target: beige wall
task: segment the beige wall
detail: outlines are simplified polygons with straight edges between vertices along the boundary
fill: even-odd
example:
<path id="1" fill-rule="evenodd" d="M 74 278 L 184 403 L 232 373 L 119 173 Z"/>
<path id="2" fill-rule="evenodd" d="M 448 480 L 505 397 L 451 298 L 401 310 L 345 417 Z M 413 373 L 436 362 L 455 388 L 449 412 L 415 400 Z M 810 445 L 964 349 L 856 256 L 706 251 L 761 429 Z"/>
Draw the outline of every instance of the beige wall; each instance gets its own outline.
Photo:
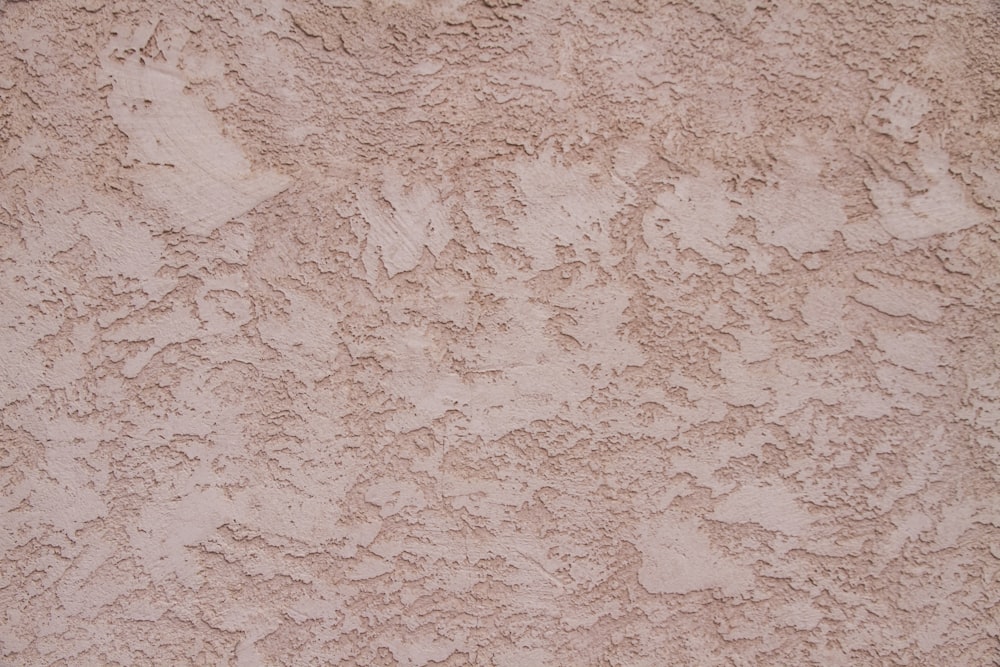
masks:
<path id="1" fill-rule="evenodd" d="M 0 477 L 0 665 L 736 665 L 990 665 L 997 659 L 1000 556 L 1000 335 L 1000 7 L 990 0 L 951 2 L 655 2 L 259 0 L 151 3 L 135 0 L 39 0 L 0 3 Z"/>

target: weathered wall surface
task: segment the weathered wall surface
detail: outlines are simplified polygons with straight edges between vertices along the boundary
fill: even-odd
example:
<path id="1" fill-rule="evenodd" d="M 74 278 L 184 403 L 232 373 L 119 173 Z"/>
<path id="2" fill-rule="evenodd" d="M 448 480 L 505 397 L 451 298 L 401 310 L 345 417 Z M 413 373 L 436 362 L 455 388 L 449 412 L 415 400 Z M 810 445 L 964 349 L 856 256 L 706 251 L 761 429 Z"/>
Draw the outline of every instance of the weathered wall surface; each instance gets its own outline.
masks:
<path id="1" fill-rule="evenodd" d="M 466 2 L 37 0 L 0 5 L 0 484 L 0 663 L 7 665 L 992 665 L 998 658 L 1000 583 L 1000 335 L 1000 6 L 990 0 L 876 2 Z"/>

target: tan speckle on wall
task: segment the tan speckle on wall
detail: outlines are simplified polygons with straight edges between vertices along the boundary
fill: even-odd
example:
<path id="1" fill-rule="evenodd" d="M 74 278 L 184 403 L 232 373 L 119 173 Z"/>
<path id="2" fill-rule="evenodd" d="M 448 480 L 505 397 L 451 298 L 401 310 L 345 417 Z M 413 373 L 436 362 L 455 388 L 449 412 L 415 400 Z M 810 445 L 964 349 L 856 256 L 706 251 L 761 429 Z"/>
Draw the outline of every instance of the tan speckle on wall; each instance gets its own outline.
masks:
<path id="1" fill-rule="evenodd" d="M 990 0 L 875 2 L 459 0 L 0 1 L 0 665 L 481 665 L 486 666 L 995 665 L 1000 657 L 1000 8 Z"/>

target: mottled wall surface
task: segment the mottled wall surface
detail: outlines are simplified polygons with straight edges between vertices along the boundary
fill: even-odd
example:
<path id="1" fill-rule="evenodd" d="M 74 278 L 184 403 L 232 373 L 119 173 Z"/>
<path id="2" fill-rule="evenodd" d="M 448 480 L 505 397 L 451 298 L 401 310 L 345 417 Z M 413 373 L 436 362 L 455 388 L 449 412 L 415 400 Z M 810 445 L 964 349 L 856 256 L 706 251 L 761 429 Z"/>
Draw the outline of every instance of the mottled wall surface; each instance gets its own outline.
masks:
<path id="1" fill-rule="evenodd" d="M 994 665 L 1000 658 L 1000 6 L 994 1 L 793 2 L 704 0 L 690 2 L 253 0 L 249 1 L 28 0 L 0 6 L 0 665 L 490 665 L 498 667 L 621 665 Z"/>

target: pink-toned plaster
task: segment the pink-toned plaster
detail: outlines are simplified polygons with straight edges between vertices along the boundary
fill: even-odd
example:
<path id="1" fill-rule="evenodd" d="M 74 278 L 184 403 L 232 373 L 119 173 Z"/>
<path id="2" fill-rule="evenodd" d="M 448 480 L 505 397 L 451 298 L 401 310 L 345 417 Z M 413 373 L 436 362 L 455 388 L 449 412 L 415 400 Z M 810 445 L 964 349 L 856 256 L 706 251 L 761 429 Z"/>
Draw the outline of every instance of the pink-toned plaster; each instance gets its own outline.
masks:
<path id="1" fill-rule="evenodd" d="M 0 0 L 0 665 L 488 665 L 497 666 L 995 665 L 1000 657 L 1000 6 L 991 0 L 857 2 L 585 1 L 138 0 Z"/>

